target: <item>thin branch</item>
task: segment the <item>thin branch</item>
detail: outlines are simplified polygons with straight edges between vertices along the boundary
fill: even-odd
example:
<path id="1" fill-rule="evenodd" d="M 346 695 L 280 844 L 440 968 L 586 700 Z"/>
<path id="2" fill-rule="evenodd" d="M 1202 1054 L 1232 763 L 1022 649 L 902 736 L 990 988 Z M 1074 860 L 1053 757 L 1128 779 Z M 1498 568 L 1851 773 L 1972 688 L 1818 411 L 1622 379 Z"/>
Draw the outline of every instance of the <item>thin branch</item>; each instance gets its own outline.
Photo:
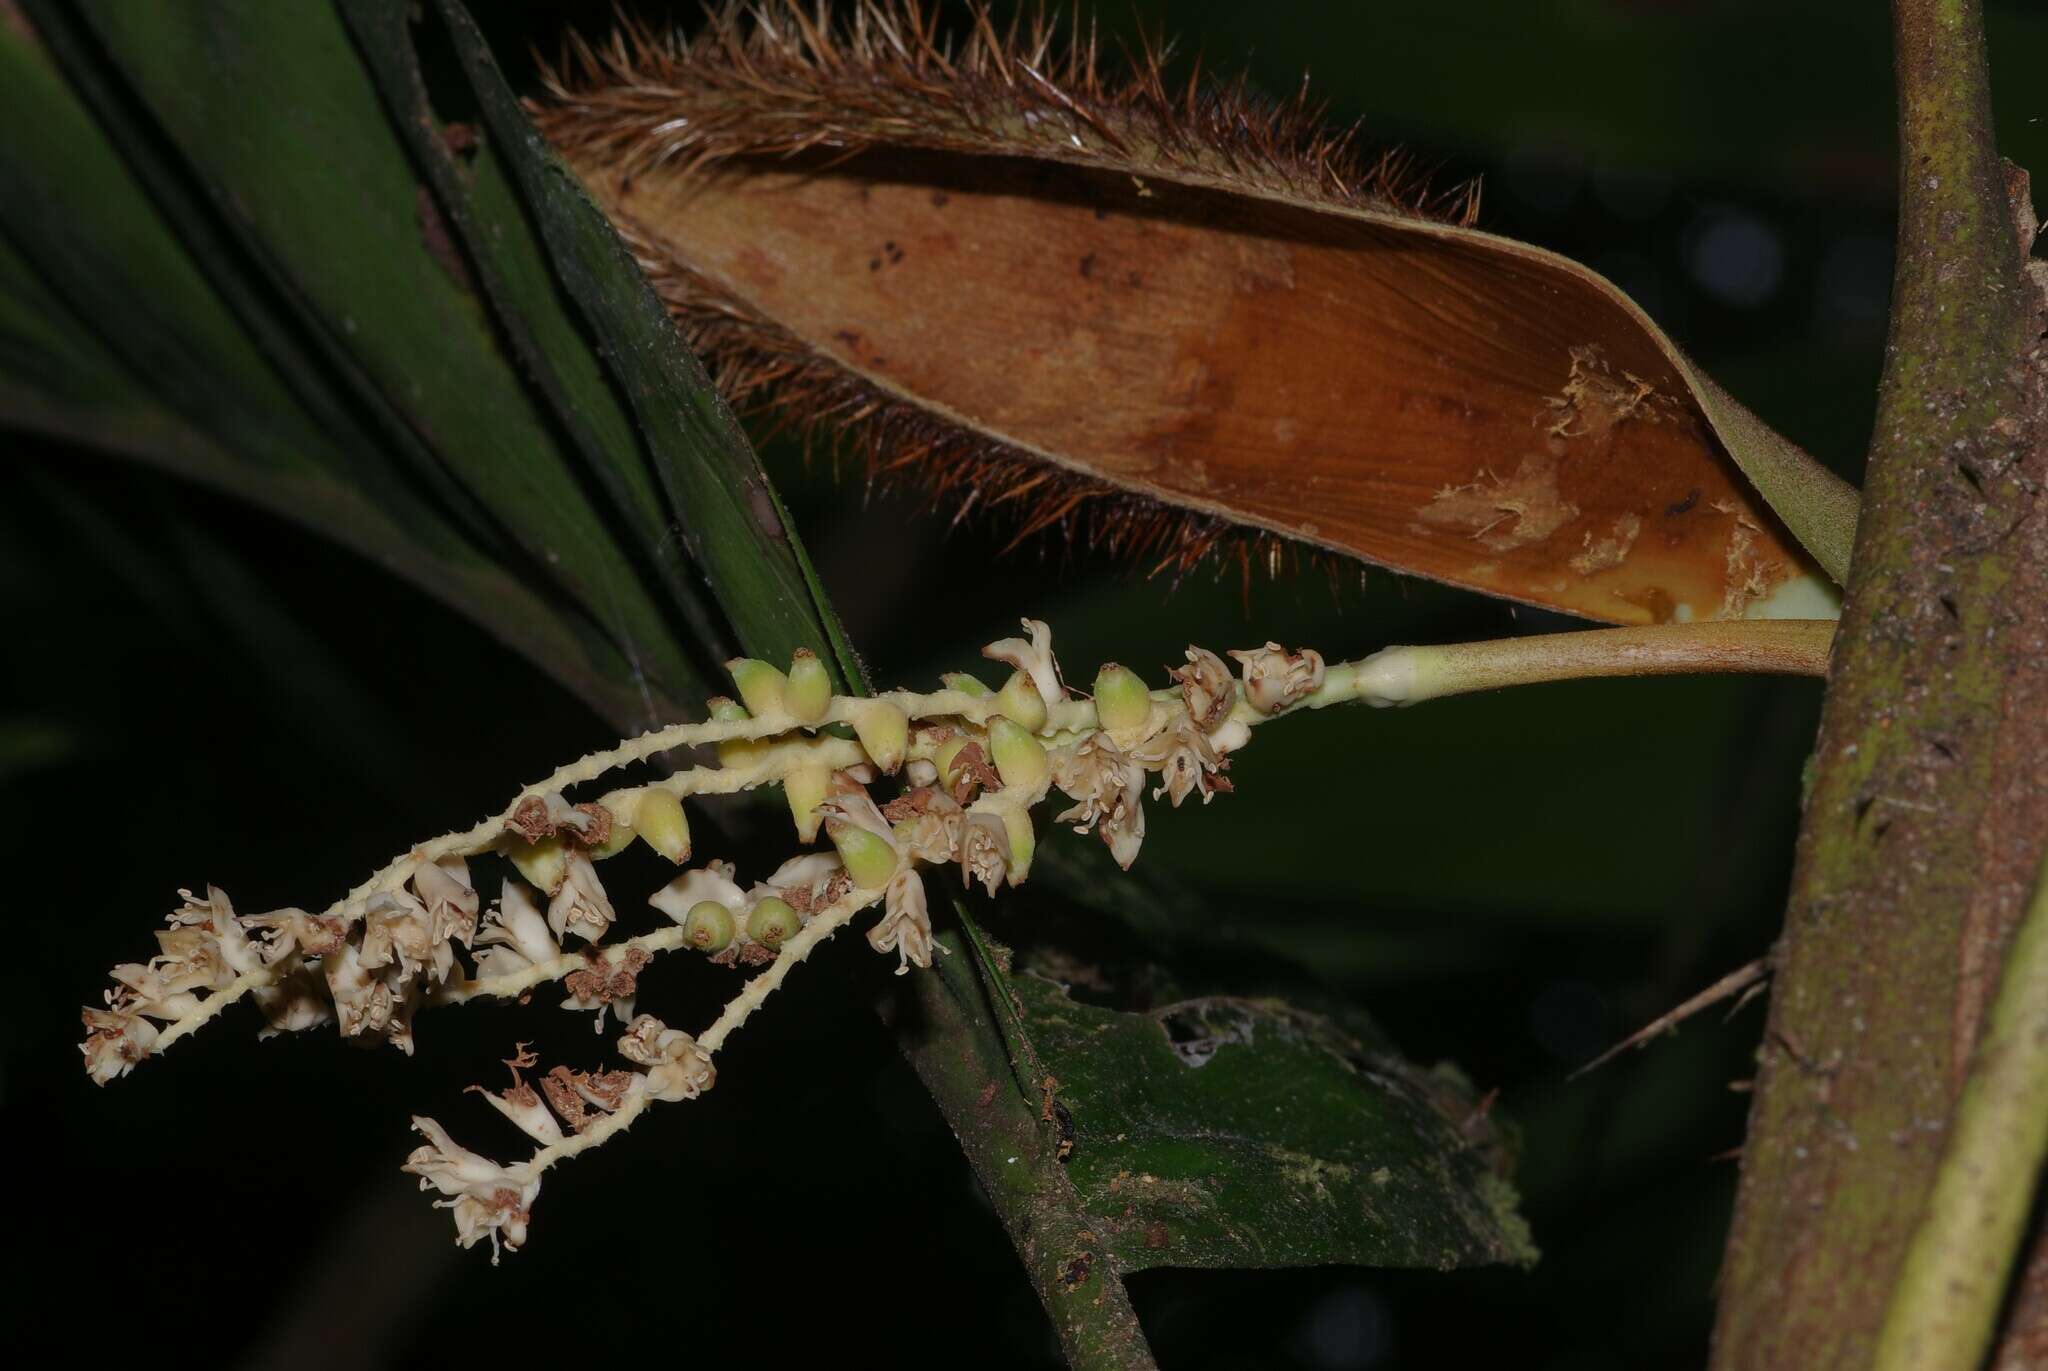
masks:
<path id="1" fill-rule="evenodd" d="M 1888 1306 L 1874 1361 L 1874 1371 L 1972 1371 L 1981 1365 L 1995 1332 L 1997 1316 L 2048 1152 L 2048 859 L 2044 859 L 2030 906 L 2009 952 L 1989 1022 L 1960 1101 L 1926 1212 L 1913 1236 Z"/>
<path id="2" fill-rule="evenodd" d="M 1570 679 L 1712 673 L 1775 673 L 1820 676 L 1826 673 L 1835 625 L 1833 620 L 1756 620 L 1606 629 L 1430 647 L 1391 647 L 1364 660 L 1332 667 L 1324 689 L 1304 702 L 1309 708 L 1355 700 L 1379 706 L 1410 704 L 1447 695 Z"/>

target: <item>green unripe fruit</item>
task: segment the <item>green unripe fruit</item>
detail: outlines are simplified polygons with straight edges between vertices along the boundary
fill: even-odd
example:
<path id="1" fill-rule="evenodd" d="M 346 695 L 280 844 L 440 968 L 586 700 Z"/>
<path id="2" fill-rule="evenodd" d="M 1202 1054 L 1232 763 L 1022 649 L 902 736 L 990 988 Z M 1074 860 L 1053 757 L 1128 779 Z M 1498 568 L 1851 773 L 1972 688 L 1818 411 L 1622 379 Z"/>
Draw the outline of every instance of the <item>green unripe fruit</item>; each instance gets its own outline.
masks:
<path id="1" fill-rule="evenodd" d="M 954 672 L 941 674 L 942 685 L 947 689 L 961 692 L 977 698 L 987 697 L 991 692 L 988 686 L 977 678 L 967 673 Z"/>
<path id="2" fill-rule="evenodd" d="M 1098 723 L 1111 734 L 1140 729 L 1149 715 L 1151 704 L 1148 688 L 1138 675 L 1117 663 L 1103 665 L 1096 678 L 1093 689 Z"/>
<path id="3" fill-rule="evenodd" d="M 744 767 L 758 761 L 768 748 L 765 740 L 731 740 L 718 743 L 716 749 L 721 767 L 730 769 Z M 745 707 L 726 697 L 715 697 L 707 701 L 707 713 L 710 721 L 716 723 L 729 723 L 749 720 L 752 716 Z"/>
<path id="4" fill-rule="evenodd" d="M 684 937 L 689 946 L 707 953 L 716 953 L 723 950 L 731 943 L 736 931 L 736 922 L 732 912 L 724 905 L 712 900 L 704 900 L 693 905 L 687 913 L 683 926 Z"/>
<path id="5" fill-rule="evenodd" d="M 681 864 L 691 853 L 691 840 L 687 817 L 678 796 L 664 789 L 651 788 L 643 792 L 633 816 L 633 830 L 642 841 L 673 863 Z"/>
<path id="6" fill-rule="evenodd" d="M 514 838 L 506 854 L 524 879 L 550 896 L 560 889 L 567 872 L 568 849 L 560 836 L 549 836 L 529 845 Z"/>
<path id="7" fill-rule="evenodd" d="M 833 692 L 829 673 L 817 656 L 807 649 L 798 649 L 794 655 L 786 682 L 784 701 L 786 708 L 801 724 L 816 724 L 824 720 L 830 708 Z"/>
<path id="8" fill-rule="evenodd" d="M 779 712 L 785 708 L 788 680 L 785 674 L 767 662 L 749 658 L 736 658 L 726 663 L 726 667 L 740 693 L 741 700 L 752 715 L 760 716 Z"/>
<path id="9" fill-rule="evenodd" d="M 900 768 L 907 752 L 909 738 L 907 717 L 902 709 L 890 702 L 876 700 L 855 707 L 851 720 L 862 748 L 878 768 L 886 774 L 892 774 Z"/>
<path id="10" fill-rule="evenodd" d="M 1028 793 L 1037 791 L 1047 783 L 1049 765 L 1045 748 L 1023 725 L 1006 717 L 998 717 L 990 721 L 989 736 L 993 762 L 1005 788 Z"/>
<path id="11" fill-rule="evenodd" d="M 827 798 L 831 772 L 824 766 L 806 766 L 795 770 L 785 777 L 783 784 L 785 796 L 801 842 L 808 843 L 815 839 L 821 820 L 814 810 Z"/>
<path id="12" fill-rule="evenodd" d="M 1026 879 L 1035 851 L 1036 839 L 1030 813 L 1021 807 L 1005 807 L 1000 810 L 1012 852 L 1007 874 L 1007 884 L 1013 887 L 1019 885 Z"/>
<path id="13" fill-rule="evenodd" d="M 831 838 L 849 877 L 862 889 L 879 889 L 887 885 L 897 869 L 898 857 L 893 847 L 878 835 L 849 823 L 840 822 L 832 826 Z"/>
<path id="14" fill-rule="evenodd" d="M 1045 726 L 1048 714 L 1047 705 L 1030 676 L 1019 670 L 1013 674 L 997 694 L 997 707 L 1001 713 L 1027 730 L 1034 733 Z"/>
<path id="15" fill-rule="evenodd" d="M 616 855 L 632 843 L 636 836 L 634 822 L 644 792 L 636 788 L 609 792 L 596 803 L 610 817 L 604 841 L 586 847 L 592 861 L 604 860 Z"/>
<path id="16" fill-rule="evenodd" d="M 754 941 L 772 949 L 778 947 L 801 928 L 801 923 L 795 910 L 783 900 L 770 896 L 759 901 L 749 914 L 747 926 L 748 936 Z"/>

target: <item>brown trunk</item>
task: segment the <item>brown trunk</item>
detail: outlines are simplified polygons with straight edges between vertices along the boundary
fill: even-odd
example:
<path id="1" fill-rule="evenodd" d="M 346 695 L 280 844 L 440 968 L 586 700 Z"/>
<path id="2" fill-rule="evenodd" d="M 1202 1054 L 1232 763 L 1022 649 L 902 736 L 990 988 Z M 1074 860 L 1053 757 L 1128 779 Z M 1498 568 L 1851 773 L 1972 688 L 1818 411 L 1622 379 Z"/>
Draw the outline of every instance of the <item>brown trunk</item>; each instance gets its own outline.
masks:
<path id="1" fill-rule="evenodd" d="M 1901 107 L 1901 227 L 1891 335 L 1856 549 L 1805 815 L 1726 1266 L 1714 1366 L 1839 1368 L 1866 1365 L 1906 1245 L 1920 1216 L 2007 941 L 2029 894 L 2048 828 L 2048 509 L 2036 496 L 2048 478 L 2040 275 L 2024 265 L 2033 225 L 2022 176 L 2008 188 L 1993 150 L 1980 16 L 1975 0 L 1897 0 Z"/>

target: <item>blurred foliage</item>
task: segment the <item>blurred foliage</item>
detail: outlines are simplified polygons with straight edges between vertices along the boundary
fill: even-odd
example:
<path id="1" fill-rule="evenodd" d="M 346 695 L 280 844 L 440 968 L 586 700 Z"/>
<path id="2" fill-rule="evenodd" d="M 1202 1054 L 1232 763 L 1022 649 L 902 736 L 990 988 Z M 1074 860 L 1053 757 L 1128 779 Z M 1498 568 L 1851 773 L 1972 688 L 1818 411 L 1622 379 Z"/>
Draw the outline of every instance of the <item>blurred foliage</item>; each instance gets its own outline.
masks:
<path id="1" fill-rule="evenodd" d="M 164 1329 L 207 1302 L 216 1358 L 253 1364 L 429 1366 L 507 1346 L 526 1359 L 653 1354 L 776 1364 L 873 1346 L 893 1361 L 1049 1365 L 1042 1315 L 944 1127 L 887 1040 L 826 976 L 737 1041 L 719 1089 L 675 1122 L 637 1131 L 603 1164 L 552 1180 L 543 1242 L 497 1270 L 463 1259 L 394 1168 L 404 1110 L 442 1105 L 528 1021 L 508 1009 L 430 1018 L 415 1061 L 226 1032 L 109 1093 L 89 1090 L 75 1064 L 75 1009 L 164 907 L 172 887 L 233 873 L 236 898 L 262 908 L 353 883 L 403 835 L 464 822 L 554 759 L 603 742 L 610 730 L 499 643 L 361 559 L 221 498 L 90 454 L 191 426 L 132 378 L 151 319 L 109 330 L 17 303 L 41 283 L 0 240 L 0 359 L 61 379 L 85 448 L 0 439 L 0 600 L 13 646 L 0 666 L 0 812 L 11 870 L 44 872 L 0 984 L 10 1006 L 0 1108 L 49 1127 L 40 1279 L 10 1289 L 29 1329 L 61 1305 L 68 1273 L 119 1262 L 124 1319 Z M 1173 954 L 1171 993 L 1262 993 L 1315 981 L 1333 1006 L 1368 1002 L 1390 1040 L 1419 1060 L 1455 1059 L 1522 1129 L 1517 1181 L 1544 1260 L 1534 1271 L 1147 1271 L 1132 1288 L 1166 1367 L 1641 1366 L 1699 1361 L 1735 1172 L 1713 1158 L 1739 1141 L 1757 1017 L 1697 1024 L 1578 1083 L 1564 1073 L 1695 988 L 1764 950 L 1775 931 L 1817 691 L 1809 682 L 1728 681 L 1567 685 L 1275 727 L 1232 769 L 1241 793 L 1155 820 L 1137 884 L 1115 888 L 1093 842 L 1047 834 L 1037 888 L 985 912 L 1019 946 L 1070 917 L 1059 892 L 1090 889 L 1122 914 L 1071 939 L 1098 965 Z M 1487 183 L 1483 224 L 1578 256 L 1622 282 L 1719 379 L 1785 433 L 1852 472 L 1867 433 L 1889 275 L 1891 108 L 1883 7 L 1602 1 L 1349 5 L 1178 0 L 1104 18 L 1181 35 L 1208 63 L 1287 94 L 1305 64 L 1335 109 Z M 1557 620 L 1378 575 L 1159 581 L 1052 543 L 998 557 L 1008 532 L 921 513 L 912 497 L 846 484 L 785 445 L 766 458 L 876 679 L 915 681 L 962 663 L 1024 610 L 1052 619 L 1070 666 L 1115 655 L 1157 679 L 1185 642 L 1303 641 L 1332 652 L 1550 628 Z M 2011 0 L 1988 6 L 2001 134 L 2015 161 L 2048 168 L 2048 18 Z M 483 16 L 508 56 L 582 8 L 528 1 Z M 717 969 L 687 967 L 650 992 L 652 1013 L 710 1001 Z M 355 396 L 333 397 L 336 446 L 383 422 Z M 182 337 L 164 346 L 206 385 L 232 373 Z M 598 1046 L 572 1022 L 549 1042 L 591 1066 Z M 81 816 L 86 836 L 52 847 L 56 816 Z"/>

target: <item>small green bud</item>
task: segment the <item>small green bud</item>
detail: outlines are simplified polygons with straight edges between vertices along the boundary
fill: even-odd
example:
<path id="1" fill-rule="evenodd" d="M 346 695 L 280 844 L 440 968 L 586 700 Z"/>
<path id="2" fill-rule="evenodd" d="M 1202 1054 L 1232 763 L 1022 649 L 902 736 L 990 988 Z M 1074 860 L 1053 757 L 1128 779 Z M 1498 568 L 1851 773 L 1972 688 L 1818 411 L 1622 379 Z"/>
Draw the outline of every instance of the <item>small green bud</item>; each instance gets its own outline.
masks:
<path id="1" fill-rule="evenodd" d="M 1020 806 L 1003 806 L 1000 812 L 1004 822 L 1011 850 L 1011 858 L 1007 873 L 1007 884 L 1013 887 L 1019 885 L 1026 879 L 1035 851 L 1035 832 L 1029 812 Z"/>
<path id="2" fill-rule="evenodd" d="M 895 873 L 898 863 L 897 853 L 886 840 L 871 832 L 844 821 L 827 826 L 831 838 L 849 876 L 862 889 L 873 890 L 886 886 Z"/>
<path id="3" fill-rule="evenodd" d="M 997 707 L 1001 713 L 1034 734 L 1045 725 L 1048 712 L 1046 703 L 1029 675 L 1022 671 L 1016 671 L 997 694 Z"/>
<path id="4" fill-rule="evenodd" d="M 686 814 L 678 796 L 664 789 L 650 788 L 643 792 L 634 814 L 632 827 L 642 841 L 673 863 L 680 864 L 690 856 L 691 838 Z"/>
<path id="5" fill-rule="evenodd" d="M 1044 747 L 1023 725 L 1005 716 L 990 720 L 989 736 L 993 762 L 1006 790 L 1014 788 L 1022 792 L 1034 792 L 1046 784 L 1049 770 L 1048 758 Z"/>
<path id="6" fill-rule="evenodd" d="M 789 773 L 783 780 L 784 793 L 801 842 L 808 843 L 816 838 L 821 820 L 815 812 L 817 806 L 827 798 L 831 771 L 823 766 L 803 766 Z"/>
<path id="7" fill-rule="evenodd" d="M 1142 726 L 1149 715 L 1151 704 L 1148 688 L 1137 674 L 1118 664 L 1110 663 L 1103 666 L 1096 677 L 1093 690 L 1098 723 L 1112 734 L 1134 730 Z"/>
<path id="8" fill-rule="evenodd" d="M 795 910 L 783 900 L 769 895 L 754 905 L 748 917 L 747 928 L 748 935 L 752 940 L 772 949 L 778 947 L 801 928 L 801 923 Z"/>
<path id="9" fill-rule="evenodd" d="M 831 679 L 824 665 L 816 655 L 807 649 L 798 649 L 794 655 L 787 679 L 784 701 L 787 709 L 802 724 L 816 724 L 824 720 L 830 708 L 833 692 Z"/>
<path id="10" fill-rule="evenodd" d="M 514 838 L 506 854 L 523 878 L 532 885 L 552 896 L 560 888 L 567 874 L 568 849 L 560 836 L 549 836 L 529 845 Z"/>
<path id="11" fill-rule="evenodd" d="M 969 673 L 952 672 L 942 674 L 941 679 L 942 685 L 947 689 L 961 692 L 977 698 L 987 697 L 992 693 L 987 685 Z"/>
<path id="12" fill-rule="evenodd" d="M 716 750 L 721 767 L 730 769 L 747 766 L 760 759 L 769 744 L 764 740 L 730 740 L 719 743 Z M 726 697 L 714 697 L 707 701 L 707 714 L 711 722 L 722 723 L 746 721 L 752 717 L 749 711 L 738 703 Z"/>
<path id="13" fill-rule="evenodd" d="M 752 716 L 761 716 L 782 711 L 786 706 L 788 680 L 785 674 L 767 662 L 749 658 L 736 658 L 726 663 L 726 667 L 740 693 L 740 697 Z"/>
<path id="14" fill-rule="evenodd" d="M 886 701 L 878 700 L 858 705 L 852 715 L 852 722 L 860 744 L 877 767 L 886 774 L 893 774 L 901 765 L 908 749 L 908 718 L 900 707 Z"/>
<path id="15" fill-rule="evenodd" d="M 736 922 L 732 912 L 725 906 L 714 900 L 703 900 L 692 906 L 685 917 L 683 928 L 685 941 L 692 947 L 707 953 L 716 953 L 723 950 L 731 943 L 736 931 Z"/>

